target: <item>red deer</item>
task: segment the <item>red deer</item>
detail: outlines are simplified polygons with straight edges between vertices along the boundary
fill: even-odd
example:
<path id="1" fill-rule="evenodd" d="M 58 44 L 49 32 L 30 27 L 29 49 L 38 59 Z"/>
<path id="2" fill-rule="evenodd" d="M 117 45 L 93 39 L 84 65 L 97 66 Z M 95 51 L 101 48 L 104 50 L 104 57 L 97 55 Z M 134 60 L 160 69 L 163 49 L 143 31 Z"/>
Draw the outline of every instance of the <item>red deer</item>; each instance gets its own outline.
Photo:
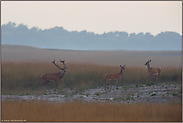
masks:
<path id="1" fill-rule="evenodd" d="M 57 65 L 59 64 L 55 64 L 55 60 L 54 59 L 52 63 L 58 68 L 59 68 L 60 72 L 56 73 L 52 73 L 44 74 L 45 75 L 41 76 L 42 82 L 42 86 L 45 85 L 50 81 L 56 82 L 55 83 L 58 89 L 58 81 L 63 78 L 63 76 L 67 74 L 67 72 L 65 70 L 67 67 L 65 63 L 65 60 L 60 60 L 61 63 L 63 63 L 64 67 L 62 68 Z"/>
<path id="2" fill-rule="evenodd" d="M 149 74 L 150 79 L 152 76 L 156 76 L 156 80 L 158 81 L 158 77 L 162 78 L 161 77 L 160 73 L 161 75 L 161 69 L 159 68 L 154 68 L 150 67 L 150 64 L 151 60 L 149 60 L 144 64 L 148 66 L 147 67 Z"/>
<path id="3" fill-rule="evenodd" d="M 123 74 L 123 70 L 125 70 L 125 66 L 127 65 L 121 66 L 120 64 L 121 69 L 120 73 L 113 73 L 115 74 L 109 73 L 105 75 L 106 79 L 105 88 L 106 90 L 106 84 L 108 83 L 109 85 L 109 80 L 116 80 L 117 81 L 116 84 L 117 87 L 118 82 L 121 78 Z M 112 88 L 112 85 L 111 86 Z"/>

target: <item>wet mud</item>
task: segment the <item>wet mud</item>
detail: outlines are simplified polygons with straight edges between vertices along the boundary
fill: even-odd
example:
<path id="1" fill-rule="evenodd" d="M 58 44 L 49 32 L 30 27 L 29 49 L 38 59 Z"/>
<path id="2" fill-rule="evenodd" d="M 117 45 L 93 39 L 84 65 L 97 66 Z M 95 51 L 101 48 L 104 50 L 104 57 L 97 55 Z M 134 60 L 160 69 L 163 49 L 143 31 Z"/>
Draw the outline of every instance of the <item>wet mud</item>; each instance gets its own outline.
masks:
<path id="1" fill-rule="evenodd" d="M 60 103 L 65 102 L 71 102 L 75 100 L 79 100 L 85 102 L 106 102 L 127 103 L 139 103 L 143 102 L 148 103 L 168 103 L 173 101 L 177 102 L 181 102 L 182 98 L 182 89 L 181 85 L 177 84 L 165 84 L 163 85 L 155 85 L 149 86 L 141 85 L 140 87 L 135 85 L 129 85 L 119 86 L 117 89 L 116 86 L 112 86 L 112 89 L 109 85 L 106 90 L 102 87 L 98 87 L 93 89 L 87 89 L 84 91 L 79 91 L 75 89 L 64 88 L 62 94 L 58 94 L 57 91 L 52 90 L 43 95 L 21 95 L 23 96 L 17 95 L 1 95 L 1 100 L 25 100 L 29 101 L 34 100 L 38 100 L 36 101 L 42 100 L 50 102 L 56 102 Z"/>

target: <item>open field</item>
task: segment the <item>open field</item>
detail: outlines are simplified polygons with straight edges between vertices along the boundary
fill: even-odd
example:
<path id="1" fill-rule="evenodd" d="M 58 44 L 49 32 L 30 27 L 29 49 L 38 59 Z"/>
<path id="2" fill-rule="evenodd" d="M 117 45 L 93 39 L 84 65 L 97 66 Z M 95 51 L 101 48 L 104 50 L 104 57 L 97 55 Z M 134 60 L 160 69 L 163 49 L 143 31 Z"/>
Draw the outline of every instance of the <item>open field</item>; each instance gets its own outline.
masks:
<path id="1" fill-rule="evenodd" d="M 172 104 L 149 104 L 141 103 L 133 104 L 101 103 L 89 103 L 77 101 L 75 101 L 71 103 L 68 102 L 64 103 L 48 103 L 44 101 L 2 101 L 1 117 L 2 121 L 15 120 L 21 120 L 29 122 L 29 121 L 33 122 L 35 121 L 39 122 L 44 121 L 50 122 L 49 121 L 57 122 L 62 121 L 68 121 L 72 122 L 77 121 L 86 121 L 84 122 L 91 121 L 118 121 L 122 121 L 126 122 L 131 121 L 135 122 L 136 121 L 146 122 L 151 121 L 151 122 L 155 121 L 168 122 L 181 122 L 182 120 L 182 106 L 179 102 L 179 104 L 170 103 Z"/>
<path id="2" fill-rule="evenodd" d="M 181 51 L 132 51 L 83 51 L 61 50 L 56 50 L 40 49 L 23 46 L 12 46 L 4 45 L 2 49 L 1 76 L 1 92 L 2 104 L 1 117 L 2 121 L 14 120 L 31 121 L 56 121 L 54 122 L 63 121 L 127 121 L 159 121 L 164 122 L 169 121 L 173 122 L 178 121 L 182 122 L 182 76 L 181 55 Z M 54 58 L 58 64 L 59 59 L 65 59 L 68 66 L 66 70 L 68 74 L 63 77 L 58 83 L 59 85 L 57 91 L 52 91 L 57 86 L 51 82 L 47 84 L 51 91 L 51 93 L 46 90 L 46 87 L 41 87 L 41 75 L 48 73 L 56 73 L 60 71 L 51 63 Z M 126 68 L 120 81 L 117 89 L 115 81 L 111 81 L 112 88 L 108 85 L 106 90 L 104 90 L 105 76 L 108 73 L 119 73 L 120 69 L 119 64 L 123 65 L 126 64 Z M 155 77 L 150 81 L 147 68 L 144 64 L 148 59 L 152 59 L 151 67 L 161 67 L 162 72 L 161 73 L 162 81 L 155 81 Z"/>
<path id="3" fill-rule="evenodd" d="M 51 62 L 54 58 L 57 62 L 60 59 L 65 59 L 67 63 L 88 63 L 102 65 L 107 65 L 118 66 L 121 64 L 125 64 L 128 66 L 145 67 L 144 65 L 147 60 L 150 59 L 152 60 L 151 66 L 154 67 L 164 67 L 168 66 L 177 67 L 181 67 L 181 60 L 182 52 L 180 51 L 127 51 L 123 50 L 115 51 L 85 51 L 65 50 L 56 50 L 42 49 L 31 47 L 26 46 L 6 45 L 2 45 L 2 61 L 21 62 L 26 61 L 33 62 L 37 61 L 46 62 L 52 63 Z"/>
<path id="4" fill-rule="evenodd" d="M 146 57 L 157 58 L 152 60 L 153 66 L 161 66 L 161 74 L 163 86 L 167 86 L 173 83 L 175 86 L 181 84 L 182 80 L 182 67 L 180 66 L 181 60 L 181 52 L 177 51 L 164 51 L 156 52 L 150 51 L 146 52 L 138 51 L 137 52 L 133 51 L 80 51 L 58 50 L 48 50 L 22 46 L 14 46 L 2 45 L 2 56 L 3 60 L 1 65 L 2 71 L 2 80 L 2 85 L 1 89 L 3 95 L 42 95 L 47 93 L 45 86 L 41 88 L 41 75 L 48 73 L 55 73 L 59 71 L 55 66 L 51 64 L 52 59 L 57 59 L 56 62 L 61 58 L 66 59 L 66 64 L 69 66 L 66 70 L 68 74 L 63 77 L 59 82 L 59 86 L 56 93 L 61 94 L 68 93 L 63 91 L 66 87 L 67 88 L 78 91 L 76 92 L 82 92 L 88 89 L 95 89 L 98 87 L 104 88 L 105 80 L 105 75 L 108 73 L 118 73 L 120 70 L 119 64 L 124 65 L 125 62 L 120 58 L 126 57 L 126 69 L 125 69 L 121 80 L 118 85 L 125 89 L 123 87 L 130 86 L 134 86 L 139 87 L 143 85 L 148 86 L 160 86 L 160 81 L 156 82 L 154 78 L 150 81 L 146 66 L 143 64 L 147 61 Z M 55 83 L 50 82 L 46 86 L 53 90 L 56 86 Z M 116 82 L 110 81 L 111 85 L 116 85 Z M 182 92 L 181 90 L 177 90 L 180 92 L 175 92 L 181 94 Z M 175 93 L 173 92 L 166 92 L 169 93 Z M 111 59 L 106 59 L 109 57 Z M 123 62 L 118 62 L 121 60 Z M 164 62 L 161 61 L 164 59 Z M 90 58 L 90 62 L 88 61 Z"/>
<path id="5" fill-rule="evenodd" d="M 123 74 L 122 79 L 118 84 L 118 89 L 115 81 L 110 81 L 112 88 L 107 84 L 107 90 L 104 90 L 105 78 L 105 73 L 118 73 L 121 67 L 117 66 L 111 66 L 99 65 L 83 63 L 68 63 L 67 74 L 58 83 L 58 88 L 56 92 L 55 91 L 50 95 L 45 86 L 41 87 L 41 75 L 52 72 L 50 73 L 58 72 L 58 68 L 54 67 L 51 63 L 45 62 L 3 62 L 2 65 L 2 99 L 5 100 L 13 99 L 16 100 L 29 100 L 29 98 L 35 100 L 43 99 L 54 100 L 58 100 L 63 103 L 66 100 L 78 99 L 83 100 L 90 102 L 97 101 L 95 100 L 104 101 L 110 100 L 113 102 L 127 103 L 128 102 L 132 103 L 137 102 L 169 102 L 176 98 L 179 103 L 182 95 L 181 82 L 182 75 L 181 68 L 168 67 L 162 68 L 162 74 L 161 72 L 162 81 L 157 81 L 154 77 L 151 81 L 148 74 L 147 68 L 137 67 L 126 67 Z M 56 87 L 56 83 L 51 82 L 46 85 L 51 91 Z M 155 94 L 155 97 L 150 95 Z M 43 97 L 40 95 L 45 95 Z"/>
<path id="6" fill-rule="evenodd" d="M 2 62 L 2 94 L 17 94 L 30 93 L 28 94 L 40 93 L 41 87 L 41 76 L 46 73 L 57 73 L 59 70 L 50 63 L 46 62 L 17 62 L 19 63 L 11 62 Z M 78 63 L 67 63 L 68 67 L 66 70 L 68 74 L 63 77 L 59 82 L 59 88 L 58 86 L 59 93 L 61 93 L 63 88 L 76 88 L 79 90 L 83 90 L 89 88 L 94 88 L 102 86 L 104 86 L 105 82 L 105 75 L 108 73 L 117 73 L 121 70 L 119 66 L 110 66 L 90 64 Z M 151 81 L 149 78 L 148 72 L 146 67 L 130 67 L 126 66 L 126 68 L 124 71 L 121 82 L 120 80 L 118 85 L 129 85 L 133 84 L 137 86 L 141 85 L 139 84 L 144 84 L 148 86 L 156 84 L 157 84 L 161 83 L 156 81 L 154 77 Z M 181 83 L 182 73 L 181 68 L 168 67 L 164 67 L 161 74 L 162 80 L 161 82 L 167 84 L 172 82 L 180 84 Z M 56 87 L 55 83 L 51 82 L 46 85 L 51 88 L 55 88 Z M 113 81 L 109 82 L 113 85 L 117 85 L 115 81 Z M 41 88 L 44 90 L 45 88 L 46 87 Z"/>

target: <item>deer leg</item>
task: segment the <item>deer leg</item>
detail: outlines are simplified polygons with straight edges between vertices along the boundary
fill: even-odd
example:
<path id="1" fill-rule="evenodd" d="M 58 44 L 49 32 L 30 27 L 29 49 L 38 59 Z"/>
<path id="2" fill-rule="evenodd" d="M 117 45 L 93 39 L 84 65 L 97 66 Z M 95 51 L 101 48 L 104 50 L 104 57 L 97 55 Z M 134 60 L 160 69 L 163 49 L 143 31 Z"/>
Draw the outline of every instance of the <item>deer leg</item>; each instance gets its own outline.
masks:
<path id="1" fill-rule="evenodd" d="M 160 80 L 162 83 L 162 78 L 160 74 L 159 77 L 160 75 Z"/>
<path id="2" fill-rule="evenodd" d="M 159 77 L 161 82 L 161 86 L 162 88 L 162 79 L 160 73 L 158 75 L 158 79 Z M 161 88 L 159 89 L 161 90 Z"/>
<path id="3" fill-rule="evenodd" d="M 107 78 L 104 86 L 105 86 L 104 89 L 105 87 L 105 91 L 106 89 L 106 85 L 108 82 Z"/>
<path id="4" fill-rule="evenodd" d="M 47 90 L 50 92 L 50 91 L 46 84 L 45 85 Z"/>
<path id="5" fill-rule="evenodd" d="M 58 87 L 58 82 L 57 81 L 55 82 L 57 87 L 56 87 L 55 91 Z"/>
<path id="6" fill-rule="evenodd" d="M 46 86 L 46 87 L 49 91 L 49 88 L 45 85 L 49 82 L 46 80 L 42 80 L 43 82 L 42 81 L 42 86 Z"/>
<path id="7" fill-rule="evenodd" d="M 120 80 L 117 80 L 116 84 L 116 88 L 118 88 L 118 81 Z"/>
<path id="8" fill-rule="evenodd" d="M 44 82 L 42 78 L 41 88 L 41 90 L 44 84 Z"/>
<path id="9" fill-rule="evenodd" d="M 42 78 L 42 81 L 41 86 L 42 86 L 46 85 L 44 84 L 47 83 L 47 80 L 46 80 Z"/>
<path id="10" fill-rule="evenodd" d="M 47 90 L 49 90 L 49 89 L 45 83 L 45 85 Z"/>
<path id="11" fill-rule="evenodd" d="M 109 84 L 109 81 L 108 83 L 110 87 L 111 86 L 112 89 L 112 84 Z"/>
<path id="12" fill-rule="evenodd" d="M 162 85 L 162 78 L 159 72 L 158 76 L 160 79 Z"/>
<path id="13" fill-rule="evenodd" d="M 105 81 L 104 88 L 106 91 L 106 85 L 107 81 Z"/>
<path id="14" fill-rule="evenodd" d="M 149 77 L 150 81 L 152 81 L 152 76 L 150 74 Z"/>

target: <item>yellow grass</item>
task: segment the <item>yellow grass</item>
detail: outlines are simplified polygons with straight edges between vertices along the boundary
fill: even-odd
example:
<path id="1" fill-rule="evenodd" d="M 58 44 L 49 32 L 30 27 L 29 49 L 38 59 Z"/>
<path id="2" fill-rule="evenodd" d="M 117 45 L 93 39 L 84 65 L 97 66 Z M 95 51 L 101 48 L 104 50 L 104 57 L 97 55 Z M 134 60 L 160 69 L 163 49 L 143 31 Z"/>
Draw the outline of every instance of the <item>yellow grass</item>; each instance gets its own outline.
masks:
<path id="1" fill-rule="evenodd" d="M 71 103 L 68 102 L 64 103 L 49 103 L 42 101 L 2 101 L 1 119 L 4 120 L 24 120 L 33 122 L 35 121 L 39 122 L 44 121 L 48 121 L 46 122 L 52 121 L 56 122 L 63 121 L 71 121 L 69 122 L 78 121 L 126 121 L 124 122 L 133 121 L 144 121 L 148 122 L 149 121 L 154 122 L 152 121 L 171 122 L 182 121 L 182 108 L 181 104 L 144 104 L 146 103 L 138 104 L 122 104 L 110 103 L 112 104 L 106 103 L 84 103 L 77 101 L 75 101 Z"/>
<path id="2" fill-rule="evenodd" d="M 89 63 L 101 65 L 121 65 L 125 64 L 128 66 L 135 66 L 144 67 L 145 62 L 149 59 L 151 59 L 152 60 L 151 65 L 153 67 L 164 67 L 169 66 L 180 67 L 181 65 L 181 51 L 127 51 L 123 50 L 113 51 L 92 51 L 72 50 L 52 50 L 40 49 L 26 46 L 6 45 L 2 45 L 2 57 L 3 61 L 9 61 L 18 62 L 27 61 L 31 62 L 38 61 L 42 61 L 51 62 L 54 58 L 57 62 L 60 59 L 64 59 L 67 61 L 65 62 L 74 63 Z"/>
<path id="3" fill-rule="evenodd" d="M 48 62 L 18 62 L 20 63 L 12 62 L 2 62 L 2 94 L 32 94 L 36 92 L 41 90 L 41 77 L 43 74 L 50 73 L 55 73 L 59 72 L 58 68 L 55 67 L 55 66 Z M 104 86 L 105 82 L 105 75 L 108 73 L 119 73 L 120 69 L 119 65 L 117 66 L 111 66 L 101 65 L 86 63 L 65 63 L 69 66 L 66 70 L 68 74 L 63 77 L 58 83 L 58 89 L 61 90 L 65 87 L 82 89 L 91 88 L 95 88 L 100 86 Z M 145 84 L 151 84 L 146 66 L 142 67 L 129 66 L 127 65 L 125 70 L 124 71 L 121 81 L 119 81 L 119 87 L 120 85 L 129 84 L 134 84 L 138 85 L 142 83 Z M 171 67 L 164 67 L 166 68 L 162 68 L 162 73 L 161 71 L 162 78 L 162 82 L 168 83 L 169 82 L 181 82 L 182 73 L 181 68 Z M 49 84 L 53 86 L 53 88 L 56 87 L 55 83 L 51 83 Z M 117 83 L 114 81 L 109 82 L 113 85 Z M 159 82 L 157 82 L 155 80 L 154 84 Z M 61 65 L 60 62 L 59 65 Z M 45 89 L 45 87 L 42 88 Z"/>

